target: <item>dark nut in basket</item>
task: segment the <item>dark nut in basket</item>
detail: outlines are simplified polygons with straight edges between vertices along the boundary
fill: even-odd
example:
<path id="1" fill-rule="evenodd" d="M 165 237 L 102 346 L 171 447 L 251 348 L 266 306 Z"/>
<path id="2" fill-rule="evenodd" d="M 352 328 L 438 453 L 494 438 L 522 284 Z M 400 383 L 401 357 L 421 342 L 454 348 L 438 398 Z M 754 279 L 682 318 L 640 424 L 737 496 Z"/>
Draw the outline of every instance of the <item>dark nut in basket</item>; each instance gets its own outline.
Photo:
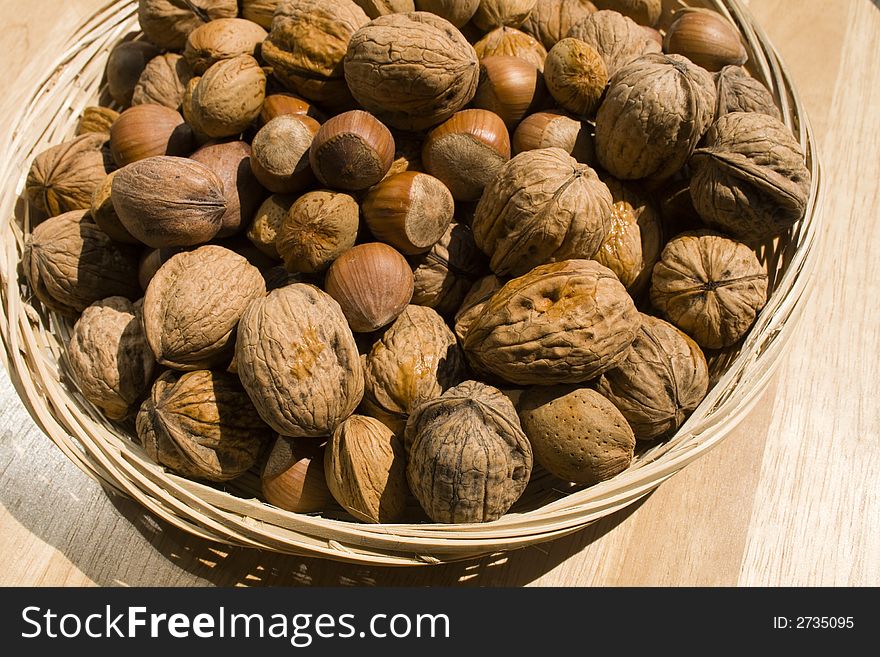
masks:
<path id="1" fill-rule="evenodd" d="M 521 275 L 540 264 L 578 258 L 591 258 L 598 250 L 610 230 L 612 197 L 607 187 L 590 167 L 579 163 L 562 149 L 552 148 L 527 151 L 518 155 L 504 165 L 495 179 L 486 188 L 473 217 L 473 232 L 477 245 L 491 257 L 490 267 L 498 275 Z"/>
<path id="2" fill-rule="evenodd" d="M 203 75 L 214 63 L 240 55 L 257 55 L 260 45 L 267 36 L 266 30 L 252 21 L 238 18 L 220 18 L 201 25 L 188 35 L 183 55 L 195 75 Z"/>
<path id="3" fill-rule="evenodd" d="M 386 523 L 399 521 L 405 510 L 408 493 L 404 448 L 401 437 L 376 419 L 359 415 L 352 415 L 339 425 L 333 433 L 325 449 L 324 468 L 327 484 L 337 502 L 359 520 L 374 523 Z"/>
<path id="4" fill-rule="evenodd" d="M 611 402 L 593 389 L 566 385 L 554 386 L 536 386 L 523 391 L 518 409 L 523 429 L 532 446 L 535 460 L 557 478 L 579 484 L 592 485 L 608 479 L 625 470 L 631 463 L 634 455 L 635 437 L 625 418 Z"/>
<path id="5" fill-rule="evenodd" d="M 274 290 L 265 297 L 250 304 L 239 324 L 236 345 L 236 360 L 239 376 L 264 421 L 282 435 L 315 437 L 328 436 L 360 403 L 364 386 L 363 372 L 355 340 L 338 304 L 327 294 L 312 285 L 294 283 Z"/>
<path id="6" fill-rule="evenodd" d="M 355 245 L 359 226 L 359 209 L 357 201 L 350 195 L 340 192 L 321 190 L 307 193 L 297 199 L 278 225 L 275 246 L 287 269 L 292 272 L 312 273 L 324 271 L 337 257 Z"/>
<path id="7" fill-rule="evenodd" d="M 136 419 L 137 435 L 148 456 L 158 463 L 186 477 L 216 481 L 227 481 L 241 475 L 255 465 L 264 445 L 272 436 L 271 430 L 263 423 L 238 381 L 232 376 L 221 372 L 198 370 L 186 373 L 166 371 L 154 384 L 149 398 L 141 406 Z"/>
<path id="8" fill-rule="evenodd" d="M 265 295 L 265 283 L 259 271 L 240 255 L 221 246 L 207 245 L 197 249 L 176 254 L 162 265 L 150 281 L 144 300 L 144 321 L 147 339 L 157 359 L 161 364 L 180 370 L 203 369 L 225 364 L 231 359 L 236 327 L 239 319 L 250 302 Z"/>
<path id="9" fill-rule="evenodd" d="M 156 57 L 149 62 L 141 75 L 133 92 L 132 105 L 149 104 L 159 104 L 175 110 L 180 109 L 185 95 L 187 85 L 193 76 L 192 71 L 186 61 L 181 55 L 174 53 L 166 53 Z"/>
<path id="10" fill-rule="evenodd" d="M 611 79 L 604 99 L 597 113 L 595 142 L 597 156 L 602 167 L 617 178 L 628 180 L 644 178 L 664 179 L 670 177 L 683 167 L 712 121 L 716 100 L 714 80 L 708 72 L 678 55 L 649 54 L 636 60 L 621 69 Z"/>
<path id="11" fill-rule="evenodd" d="M 587 16 L 580 22 L 573 26 L 566 36 L 576 38 L 594 47 L 603 58 L 609 78 L 615 76 L 617 71 L 639 57 L 651 53 L 661 53 L 661 47 L 642 27 L 629 18 L 611 10 L 601 10 Z"/>
<path id="12" fill-rule="evenodd" d="M 487 522 L 501 517 L 522 494 L 531 476 L 533 457 L 531 446 L 521 427 L 513 403 L 497 389 L 476 381 L 466 381 L 416 409 L 408 421 L 405 434 L 405 444 L 407 455 L 407 477 L 411 490 L 429 517 L 436 522 L 451 523 Z"/>
<path id="13" fill-rule="evenodd" d="M 198 80 L 192 88 L 190 102 L 184 104 L 184 114 L 187 120 L 198 133 L 214 138 L 219 138 L 239 135 L 259 116 L 265 96 L 266 84 L 266 75 L 259 63 L 250 55 L 240 55 L 235 57 L 219 61 L 211 66 L 202 77 L 193 79 Z"/>
<path id="14" fill-rule="evenodd" d="M 464 343 L 466 352 L 480 367 L 511 383 L 546 385 L 557 383 L 577 383 L 587 381 L 614 367 L 624 359 L 640 325 L 640 317 L 631 298 L 612 271 L 592 260 L 569 260 L 537 267 L 525 275 L 509 282 L 490 299 L 481 316 L 471 326 Z"/>
<path id="15" fill-rule="evenodd" d="M 325 445 L 320 439 L 308 438 L 293 438 L 278 436 L 261 473 L 261 489 L 264 497 L 271 504 L 285 510 L 298 513 L 308 513 L 324 511 L 334 501 L 324 474 L 324 461 Z"/>
<path id="16" fill-rule="evenodd" d="M 626 358 L 621 364 L 601 376 L 596 389 L 615 405 L 626 419 L 638 440 L 655 440 L 672 436 L 707 394 L 709 380 L 706 360 L 698 345 L 686 335 L 667 322 L 648 315 L 642 315 L 641 327 Z"/>
<path id="17" fill-rule="evenodd" d="M 140 76 L 150 60 L 159 54 L 159 50 L 151 43 L 144 41 L 124 41 L 114 46 L 109 55 L 106 68 L 107 90 L 115 102 L 124 107 L 131 104 L 133 92 Z"/>
<path id="18" fill-rule="evenodd" d="M 109 136 L 103 133 L 87 133 L 73 139 L 51 147 L 37 155 L 33 162 L 26 181 L 26 192 L 28 200 L 39 210 L 52 217 L 72 210 L 89 208 L 95 188 L 104 180 L 111 165 L 109 154 L 104 150 Z"/>
<path id="19" fill-rule="evenodd" d="M 386 331 L 367 354 L 365 362 L 365 388 L 362 412 L 383 422 L 401 436 L 409 414 L 422 403 L 439 396 L 447 389 L 463 380 L 465 373 L 465 360 L 455 337 L 443 320 L 434 310 L 421 306 L 409 305 Z"/>
<path id="20" fill-rule="evenodd" d="M 226 201 L 222 182 L 212 171 L 202 164 L 186 158 L 167 156 L 156 156 L 137 161 L 119 170 L 114 177 L 111 192 L 112 203 L 122 224 L 136 239 L 151 247 L 190 246 L 205 243 L 215 236 L 222 226 L 222 218 L 226 210 Z"/>
<path id="21" fill-rule="evenodd" d="M 423 130 L 442 122 L 464 107 L 474 96 L 478 81 L 479 69 L 477 56 L 473 48 L 453 25 L 436 15 L 424 12 L 393 14 L 375 19 L 352 36 L 344 62 L 345 79 L 358 102 L 390 126 L 403 130 Z"/>
<path id="22" fill-rule="evenodd" d="M 136 246 L 116 243 L 89 218 L 88 211 L 78 209 L 49 219 L 35 228 L 27 241 L 22 263 L 25 274 L 36 297 L 49 308 L 74 317 L 96 301 L 114 296 L 121 296 L 133 300 L 142 296 L 138 280 L 138 264 L 140 249 Z"/>
<path id="23" fill-rule="evenodd" d="M 716 349 L 731 346 L 744 336 L 755 320 L 757 313 L 766 304 L 768 276 L 752 249 L 744 244 L 719 235 L 704 232 L 679 235 L 666 245 L 653 271 L 651 293 L 651 302 L 672 323 L 691 337 L 703 348 Z"/>
<path id="24" fill-rule="evenodd" d="M 196 28 L 214 19 L 235 17 L 238 13 L 238 0 L 187 0 L 183 3 L 179 0 L 139 0 L 138 17 L 140 26 L 146 36 L 151 42 L 164 49 L 173 50 L 183 50 L 187 36 Z"/>
<path id="25" fill-rule="evenodd" d="M 755 112 L 767 114 L 781 120 L 781 114 L 779 109 L 776 105 L 773 96 L 764 84 L 749 75 L 743 67 L 730 65 L 723 68 L 715 76 L 717 97 L 716 114 L 716 120 L 726 114 L 734 112 Z"/>
<path id="26" fill-rule="evenodd" d="M 110 419 L 124 419 L 146 394 L 152 382 L 155 360 L 145 338 L 142 323 L 142 305 L 121 297 L 111 297 L 88 306 L 74 325 L 67 353 L 72 375 L 86 399 L 93 403 Z"/>
<path id="27" fill-rule="evenodd" d="M 693 172 L 690 189 L 694 206 L 703 220 L 710 225 L 745 241 L 762 240 L 779 235 L 803 217 L 810 193 L 811 175 L 806 166 L 803 150 L 786 125 L 769 115 L 750 112 L 733 112 L 718 119 L 706 135 L 704 147 L 697 149 L 691 161 Z"/>
<path id="28" fill-rule="evenodd" d="M 522 30 L 536 38 L 549 50 L 559 41 L 567 36 L 571 28 L 596 10 L 596 6 L 588 0 L 539 0 L 522 26 Z"/>

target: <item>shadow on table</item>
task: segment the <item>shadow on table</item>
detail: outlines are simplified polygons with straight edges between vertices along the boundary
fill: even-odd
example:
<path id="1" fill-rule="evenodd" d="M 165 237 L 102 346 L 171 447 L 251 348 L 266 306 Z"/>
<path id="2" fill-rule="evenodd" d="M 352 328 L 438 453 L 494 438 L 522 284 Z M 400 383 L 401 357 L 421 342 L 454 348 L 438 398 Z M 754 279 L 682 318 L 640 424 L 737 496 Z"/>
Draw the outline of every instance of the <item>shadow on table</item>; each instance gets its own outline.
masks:
<path id="1" fill-rule="evenodd" d="M 552 541 L 502 554 L 448 564 L 412 568 L 386 567 L 335 562 L 323 559 L 276 554 L 255 549 L 230 547 L 198 538 L 155 518 L 133 500 L 108 491 L 110 500 L 119 513 L 126 517 L 156 550 L 176 566 L 217 586 L 522 586 L 537 579 L 614 529 L 628 517 L 644 502 L 645 498 L 616 513 L 601 519 L 574 534 Z M 136 585 L 140 583 L 131 581 L 123 584 Z"/>

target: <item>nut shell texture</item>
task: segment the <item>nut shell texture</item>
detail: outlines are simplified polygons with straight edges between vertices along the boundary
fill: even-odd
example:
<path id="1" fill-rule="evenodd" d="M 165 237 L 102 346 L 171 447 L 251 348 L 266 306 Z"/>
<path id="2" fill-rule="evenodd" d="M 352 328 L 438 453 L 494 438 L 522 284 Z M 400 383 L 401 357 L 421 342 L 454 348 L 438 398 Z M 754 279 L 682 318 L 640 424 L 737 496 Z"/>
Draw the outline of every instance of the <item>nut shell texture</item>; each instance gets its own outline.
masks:
<path id="1" fill-rule="evenodd" d="M 183 374 L 171 371 L 165 372 L 154 384 L 150 396 L 141 406 L 136 423 L 138 437 L 146 452 L 152 459 L 184 476 L 215 481 L 227 481 L 242 474 L 255 465 L 263 446 L 271 437 L 271 432 L 261 420 L 235 377 L 221 372 L 200 370 Z"/>
<path id="2" fill-rule="evenodd" d="M 475 94 L 479 76 L 478 60 L 474 49 L 451 23 L 431 13 L 414 12 L 379 17 L 355 33 L 352 38 L 345 59 L 345 78 L 356 100 L 390 126 L 404 130 L 422 130 L 441 123 L 467 104 Z"/>
<path id="3" fill-rule="evenodd" d="M 781 120 L 781 114 L 771 93 L 763 83 L 747 74 L 743 67 L 730 65 L 725 67 L 715 75 L 717 97 L 716 112 L 715 116 L 716 120 L 726 114 L 734 112 L 754 112 L 767 114 Z"/>
<path id="4" fill-rule="evenodd" d="M 602 375 L 597 384 L 597 390 L 614 404 L 626 419 L 640 441 L 666 438 L 674 434 L 705 396 L 708 389 L 709 379 L 706 360 L 698 345 L 686 335 L 667 322 L 649 315 L 642 315 L 641 327 L 626 358 L 621 364 Z"/>
<path id="5" fill-rule="evenodd" d="M 566 36 L 575 38 L 585 42 L 594 47 L 602 57 L 605 63 L 608 76 L 613 77 L 619 69 L 645 54 L 661 52 L 661 45 L 648 36 L 646 30 L 631 19 L 615 11 L 609 10 L 601 10 L 587 16 L 580 22 L 573 26 Z"/>
<path id="6" fill-rule="evenodd" d="M 571 28 L 596 10 L 595 5 L 588 0 L 539 0 L 520 29 L 540 40 L 548 51 L 559 41 L 567 36 Z"/>
<path id="7" fill-rule="evenodd" d="M 186 118 L 196 131 L 213 138 L 229 137 L 240 134 L 259 116 L 265 96 L 267 77 L 258 62 L 251 55 L 241 55 L 219 61 L 212 65 L 198 81 L 192 91 L 190 105 L 184 104 Z"/>
<path id="8" fill-rule="evenodd" d="M 184 55 L 195 75 L 201 75 L 215 62 L 241 55 L 257 55 L 259 44 L 267 37 L 267 32 L 260 26 L 248 20 L 237 18 L 221 18 L 202 25 L 188 35 Z"/>
<path id="9" fill-rule="evenodd" d="M 766 114 L 735 112 L 721 117 L 707 133 L 704 147 L 697 150 L 691 161 L 693 172 L 690 190 L 694 206 L 703 220 L 710 225 L 745 241 L 766 239 L 780 234 L 803 217 L 810 191 L 811 175 L 805 164 L 803 151 L 789 129 L 780 121 Z"/>
<path id="10" fill-rule="evenodd" d="M 699 233 L 682 235 L 668 242 L 652 272 L 651 302 L 672 323 L 691 337 L 702 347 L 716 349 L 731 346 L 743 336 L 753 324 L 758 311 L 766 304 L 768 277 L 753 251 L 746 245 L 719 235 Z"/>
<path id="11" fill-rule="evenodd" d="M 149 283 L 144 300 L 145 329 L 149 344 L 159 362 L 174 369 L 189 370 L 204 369 L 229 362 L 235 338 L 235 329 L 242 314 L 251 301 L 265 295 L 265 283 L 258 269 L 237 253 L 220 246 L 208 245 L 195 250 L 177 254 L 162 265 Z"/>
<path id="12" fill-rule="evenodd" d="M 102 133 L 89 133 L 49 148 L 41 153 L 34 159 L 26 181 L 26 197 L 35 207 L 52 217 L 73 210 L 90 208 L 93 191 L 106 177 L 110 159 L 103 149 L 109 136 Z"/>
<path id="13" fill-rule="evenodd" d="M 648 178 L 662 179 L 672 176 L 685 164 L 712 121 L 716 98 L 714 81 L 708 72 L 678 55 L 651 54 L 638 59 L 621 69 L 612 78 L 596 118 L 596 153 L 601 166 L 616 177 L 625 180 Z"/>
<path id="14" fill-rule="evenodd" d="M 138 21 L 148 40 L 162 48 L 172 50 L 180 50 L 184 48 L 188 34 L 205 23 L 218 18 L 232 18 L 238 15 L 238 0 L 140 0 L 138 8 Z"/>
<path id="15" fill-rule="evenodd" d="M 140 77 L 134 89 L 132 100 L 132 105 L 149 104 L 158 104 L 177 110 L 181 107 L 187 86 L 193 74 L 187 62 L 181 55 L 174 53 L 165 53 L 154 58 L 149 62 Z"/>
<path id="16" fill-rule="evenodd" d="M 373 523 L 386 523 L 398 521 L 405 511 L 408 492 L 406 476 L 405 453 L 401 438 L 378 420 L 360 415 L 352 415 L 337 427 L 327 444 L 324 460 L 325 478 L 333 496 L 347 511 L 360 520 Z"/>
<path id="17" fill-rule="evenodd" d="M 607 187 L 589 166 L 581 164 L 560 148 L 529 150 L 515 157 L 502 167 L 497 177 L 487 187 L 476 209 L 473 221 L 473 232 L 477 244 L 490 258 L 492 271 L 499 275 L 521 275 L 538 265 L 549 262 L 592 257 L 598 250 L 610 228 L 612 197 Z"/>
<path id="18" fill-rule="evenodd" d="M 141 307 L 122 297 L 111 297 L 88 306 L 74 325 L 67 352 L 72 374 L 84 396 L 111 419 L 119 420 L 126 417 L 134 406 L 148 391 L 152 380 L 155 363 L 153 355 L 147 344 L 142 326 Z"/>
<path id="19" fill-rule="evenodd" d="M 451 523 L 488 522 L 501 517 L 522 494 L 530 478 L 533 462 L 532 448 L 521 428 L 513 403 L 497 389 L 476 381 L 466 381 L 419 407 L 408 420 L 405 436 L 407 455 L 407 477 L 411 490 L 429 517 L 436 522 Z"/>
<path id="20" fill-rule="evenodd" d="M 272 291 L 268 296 L 252 303 L 245 312 L 239 325 L 236 346 L 236 358 L 239 376 L 264 421 L 281 434 L 288 436 L 328 436 L 360 403 L 363 393 L 363 372 L 356 343 L 338 304 L 328 295 L 312 285 L 295 283 Z"/>
<path id="21" fill-rule="evenodd" d="M 331 262 L 354 245 L 359 227 L 359 208 L 356 200 L 348 194 L 330 191 L 313 191 L 305 194 L 295 201 L 279 226 L 275 244 L 279 254 L 284 260 L 288 271 L 308 273 L 323 271 Z"/>
<path id="22" fill-rule="evenodd" d="M 640 323 L 640 317 L 631 298 L 612 271 L 592 260 L 569 260 L 537 267 L 525 275 L 509 282 L 486 303 L 482 315 L 471 326 L 464 343 L 466 354 L 482 368 L 511 383 L 549 385 L 557 383 L 577 383 L 591 380 L 621 362 L 635 337 Z"/>

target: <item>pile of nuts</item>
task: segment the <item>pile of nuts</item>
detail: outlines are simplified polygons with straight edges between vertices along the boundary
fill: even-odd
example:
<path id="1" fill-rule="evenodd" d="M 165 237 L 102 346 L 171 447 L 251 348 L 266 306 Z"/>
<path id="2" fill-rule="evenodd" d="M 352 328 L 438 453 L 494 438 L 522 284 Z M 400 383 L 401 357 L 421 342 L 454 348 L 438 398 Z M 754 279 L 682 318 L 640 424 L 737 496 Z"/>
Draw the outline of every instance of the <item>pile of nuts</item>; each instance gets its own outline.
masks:
<path id="1" fill-rule="evenodd" d="M 734 347 L 748 332 L 767 299 L 768 274 L 756 255 L 757 244 L 786 232 L 804 213 L 811 183 L 803 153 L 764 86 L 742 67 L 748 56 L 735 27 L 717 12 L 689 8 L 668 16 L 658 0 L 140 0 L 142 35 L 121 41 L 109 55 L 105 79 L 112 102 L 84 110 L 75 137 L 36 156 L 25 186 L 33 220 L 22 265 L 30 296 L 75 322 L 66 355 L 75 387 L 111 421 L 134 420 L 139 444 L 155 462 L 185 477 L 220 483 L 259 470 L 266 502 L 291 512 L 328 512 L 335 503 L 361 522 L 403 521 L 411 494 L 432 522 L 489 522 L 509 512 L 539 466 L 563 482 L 592 486 L 629 468 L 637 445 L 671 437 L 706 395 L 710 377 L 704 351 Z"/>

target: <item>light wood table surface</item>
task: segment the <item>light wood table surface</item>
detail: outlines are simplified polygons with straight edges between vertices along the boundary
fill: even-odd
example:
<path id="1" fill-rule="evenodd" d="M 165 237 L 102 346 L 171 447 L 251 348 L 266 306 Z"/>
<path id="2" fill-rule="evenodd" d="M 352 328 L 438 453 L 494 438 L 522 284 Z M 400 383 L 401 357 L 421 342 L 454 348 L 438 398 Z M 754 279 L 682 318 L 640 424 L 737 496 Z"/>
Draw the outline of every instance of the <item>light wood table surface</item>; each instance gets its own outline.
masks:
<path id="1" fill-rule="evenodd" d="M 819 265 L 812 298 L 775 378 L 752 413 L 725 441 L 635 505 L 568 537 L 491 559 L 420 569 L 377 568 L 286 556 L 207 543 L 156 521 L 130 500 L 109 494 L 70 463 L 30 419 L 3 371 L 0 377 L 0 585 L 115 585 L 176 586 L 290 585 L 673 586 L 880 585 L 880 233 L 880 11 L 877 0 L 751 0 L 748 4 L 783 57 L 805 101 L 817 135 L 827 188 Z M 53 56 L 50 44 L 103 4 L 105 0 L 0 0 L 0 135 L 19 108 L 17 96 Z"/>

